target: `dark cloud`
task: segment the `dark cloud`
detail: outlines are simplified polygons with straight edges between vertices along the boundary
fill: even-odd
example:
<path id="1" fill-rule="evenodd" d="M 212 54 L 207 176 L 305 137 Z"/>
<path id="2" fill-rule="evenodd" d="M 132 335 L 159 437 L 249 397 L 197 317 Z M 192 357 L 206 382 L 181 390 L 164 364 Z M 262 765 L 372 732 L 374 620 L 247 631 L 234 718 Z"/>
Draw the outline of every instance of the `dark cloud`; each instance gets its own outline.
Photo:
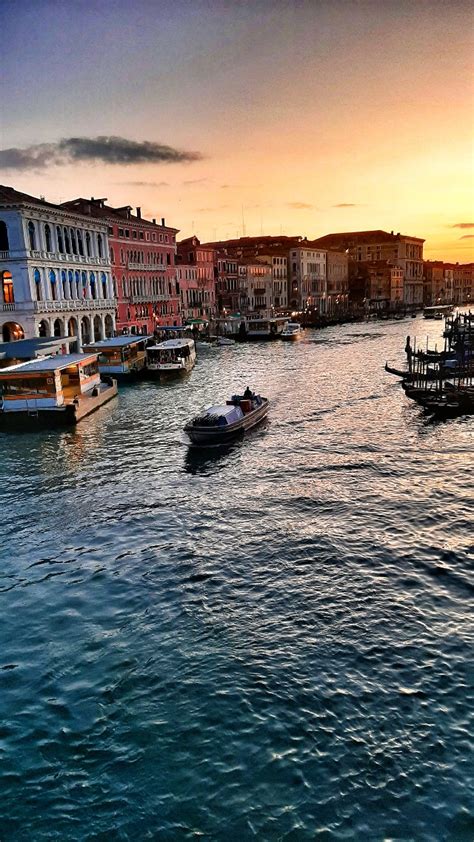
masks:
<path id="1" fill-rule="evenodd" d="M 474 223 L 472 222 L 460 222 L 462 223 L 458 223 L 451 226 L 449 227 L 460 229 L 467 229 L 474 228 Z"/>
<path id="2" fill-rule="evenodd" d="M 462 240 L 465 239 L 469 239 L 474 238 L 474 234 L 469 234 L 471 235 L 464 235 L 458 239 Z"/>
<path id="3" fill-rule="evenodd" d="M 303 202 L 290 202 L 289 204 L 288 202 L 288 207 L 299 210 L 302 209 L 313 209 L 314 207 L 313 205 Z"/>
<path id="4" fill-rule="evenodd" d="M 332 207 L 337 208 L 348 208 L 357 207 L 360 205 L 353 203 L 340 203 L 332 206 Z"/>
<path id="5" fill-rule="evenodd" d="M 34 145 L 24 149 L 12 148 L 0 151 L 0 167 L 7 169 L 42 169 L 51 165 L 62 165 L 74 162 L 83 162 L 128 165 L 147 163 L 177 163 L 190 162 L 203 159 L 200 153 L 181 150 L 165 145 L 147 141 L 139 142 L 116 136 L 100 136 L 95 138 L 77 137 L 65 138 L 56 143 Z"/>

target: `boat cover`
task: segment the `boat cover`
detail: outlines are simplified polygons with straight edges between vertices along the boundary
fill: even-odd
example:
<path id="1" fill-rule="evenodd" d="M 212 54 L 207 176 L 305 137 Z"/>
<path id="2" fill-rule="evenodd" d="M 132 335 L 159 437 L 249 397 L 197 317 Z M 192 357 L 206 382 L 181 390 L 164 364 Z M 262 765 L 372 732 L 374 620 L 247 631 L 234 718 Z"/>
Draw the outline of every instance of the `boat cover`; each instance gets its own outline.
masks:
<path id="1" fill-rule="evenodd" d="M 208 408 L 206 412 L 207 416 L 217 416 L 220 418 L 225 418 L 226 424 L 231 424 L 242 419 L 243 415 L 242 409 L 238 406 L 228 405 L 216 405 Z"/>

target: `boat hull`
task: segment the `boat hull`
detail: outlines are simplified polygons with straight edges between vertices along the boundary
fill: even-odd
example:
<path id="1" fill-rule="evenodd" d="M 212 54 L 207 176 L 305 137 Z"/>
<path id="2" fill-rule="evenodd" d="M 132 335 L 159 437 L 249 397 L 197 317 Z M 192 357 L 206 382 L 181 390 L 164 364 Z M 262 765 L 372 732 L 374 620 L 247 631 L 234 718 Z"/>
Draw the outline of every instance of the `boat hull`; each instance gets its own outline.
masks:
<path id="1" fill-rule="evenodd" d="M 0 431 L 32 430 L 39 429 L 74 426 L 81 420 L 98 409 L 117 395 L 117 383 L 114 378 L 109 385 L 102 384 L 97 395 L 85 395 L 80 398 L 77 404 L 69 403 L 62 407 L 12 411 L 0 411 Z"/>
<path id="2" fill-rule="evenodd" d="M 224 444 L 232 441 L 254 427 L 266 417 L 269 407 L 269 403 L 267 399 L 263 399 L 262 405 L 245 415 L 242 419 L 225 427 L 197 427 L 190 424 L 186 425 L 184 429 L 193 444 L 200 445 Z"/>

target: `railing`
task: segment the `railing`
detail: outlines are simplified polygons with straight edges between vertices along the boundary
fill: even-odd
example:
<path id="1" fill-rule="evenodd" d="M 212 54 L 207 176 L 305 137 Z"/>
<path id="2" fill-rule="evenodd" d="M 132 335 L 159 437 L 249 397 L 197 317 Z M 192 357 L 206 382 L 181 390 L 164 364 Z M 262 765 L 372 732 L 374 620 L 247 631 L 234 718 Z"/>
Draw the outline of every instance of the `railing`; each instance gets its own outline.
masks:
<path id="1" fill-rule="evenodd" d="M 2 306 L 3 311 L 15 311 L 16 309 L 16 304 L 14 303 L 3 303 Z"/>
<path id="2" fill-rule="evenodd" d="M 0 251 L 0 258 L 1 260 L 5 260 L 10 258 L 10 253 L 7 249 L 7 251 Z"/>
<path id="3" fill-rule="evenodd" d="M 26 255 L 33 259 L 42 259 L 47 260 L 50 262 L 64 262 L 78 264 L 101 266 L 110 267 L 110 261 L 106 258 L 102 258 L 94 256 L 87 256 L 75 254 L 71 254 L 56 252 L 50 252 L 42 250 L 29 250 Z M 18 251 L 18 256 L 22 256 L 22 253 Z"/>
<path id="4" fill-rule="evenodd" d="M 131 296 L 131 303 L 135 304 L 140 303 L 166 301 L 170 300 L 170 296 L 163 294 L 152 294 L 148 295 L 135 295 Z"/>
<path id="5" fill-rule="evenodd" d="M 155 271 L 162 272 L 169 268 L 175 268 L 167 265 L 169 264 L 149 264 L 133 262 L 129 261 L 127 264 L 128 269 L 140 271 Z"/>
<path id="6" fill-rule="evenodd" d="M 67 299 L 55 301 L 51 300 L 45 301 L 38 301 L 34 302 L 34 310 L 39 313 L 46 312 L 44 313 L 77 311 L 115 309 L 116 303 L 115 299 Z"/>

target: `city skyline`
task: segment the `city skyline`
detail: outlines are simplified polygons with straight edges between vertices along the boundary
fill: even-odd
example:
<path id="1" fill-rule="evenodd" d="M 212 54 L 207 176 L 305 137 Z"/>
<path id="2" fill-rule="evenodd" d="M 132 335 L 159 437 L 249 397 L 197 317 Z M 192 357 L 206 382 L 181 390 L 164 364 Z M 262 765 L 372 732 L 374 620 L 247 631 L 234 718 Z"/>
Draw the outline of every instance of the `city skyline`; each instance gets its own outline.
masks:
<path id="1" fill-rule="evenodd" d="M 180 239 L 195 233 L 202 241 L 257 234 L 300 234 L 312 239 L 334 231 L 385 229 L 425 238 L 425 258 L 472 262 L 474 237 L 472 146 L 472 13 L 467 3 L 455 2 L 449 9 L 436 2 L 372 4 L 324 3 L 271 4 L 161 3 L 137 2 L 132 10 L 121 0 L 97 9 L 93 3 L 42 2 L 23 3 L 21 17 L 12 4 L 4 6 L 4 122 L 0 158 L 0 182 L 58 203 L 79 196 L 106 196 L 110 204 L 140 206 L 145 217 L 161 217 L 180 230 Z M 78 33 L 72 50 L 70 32 Z"/>

